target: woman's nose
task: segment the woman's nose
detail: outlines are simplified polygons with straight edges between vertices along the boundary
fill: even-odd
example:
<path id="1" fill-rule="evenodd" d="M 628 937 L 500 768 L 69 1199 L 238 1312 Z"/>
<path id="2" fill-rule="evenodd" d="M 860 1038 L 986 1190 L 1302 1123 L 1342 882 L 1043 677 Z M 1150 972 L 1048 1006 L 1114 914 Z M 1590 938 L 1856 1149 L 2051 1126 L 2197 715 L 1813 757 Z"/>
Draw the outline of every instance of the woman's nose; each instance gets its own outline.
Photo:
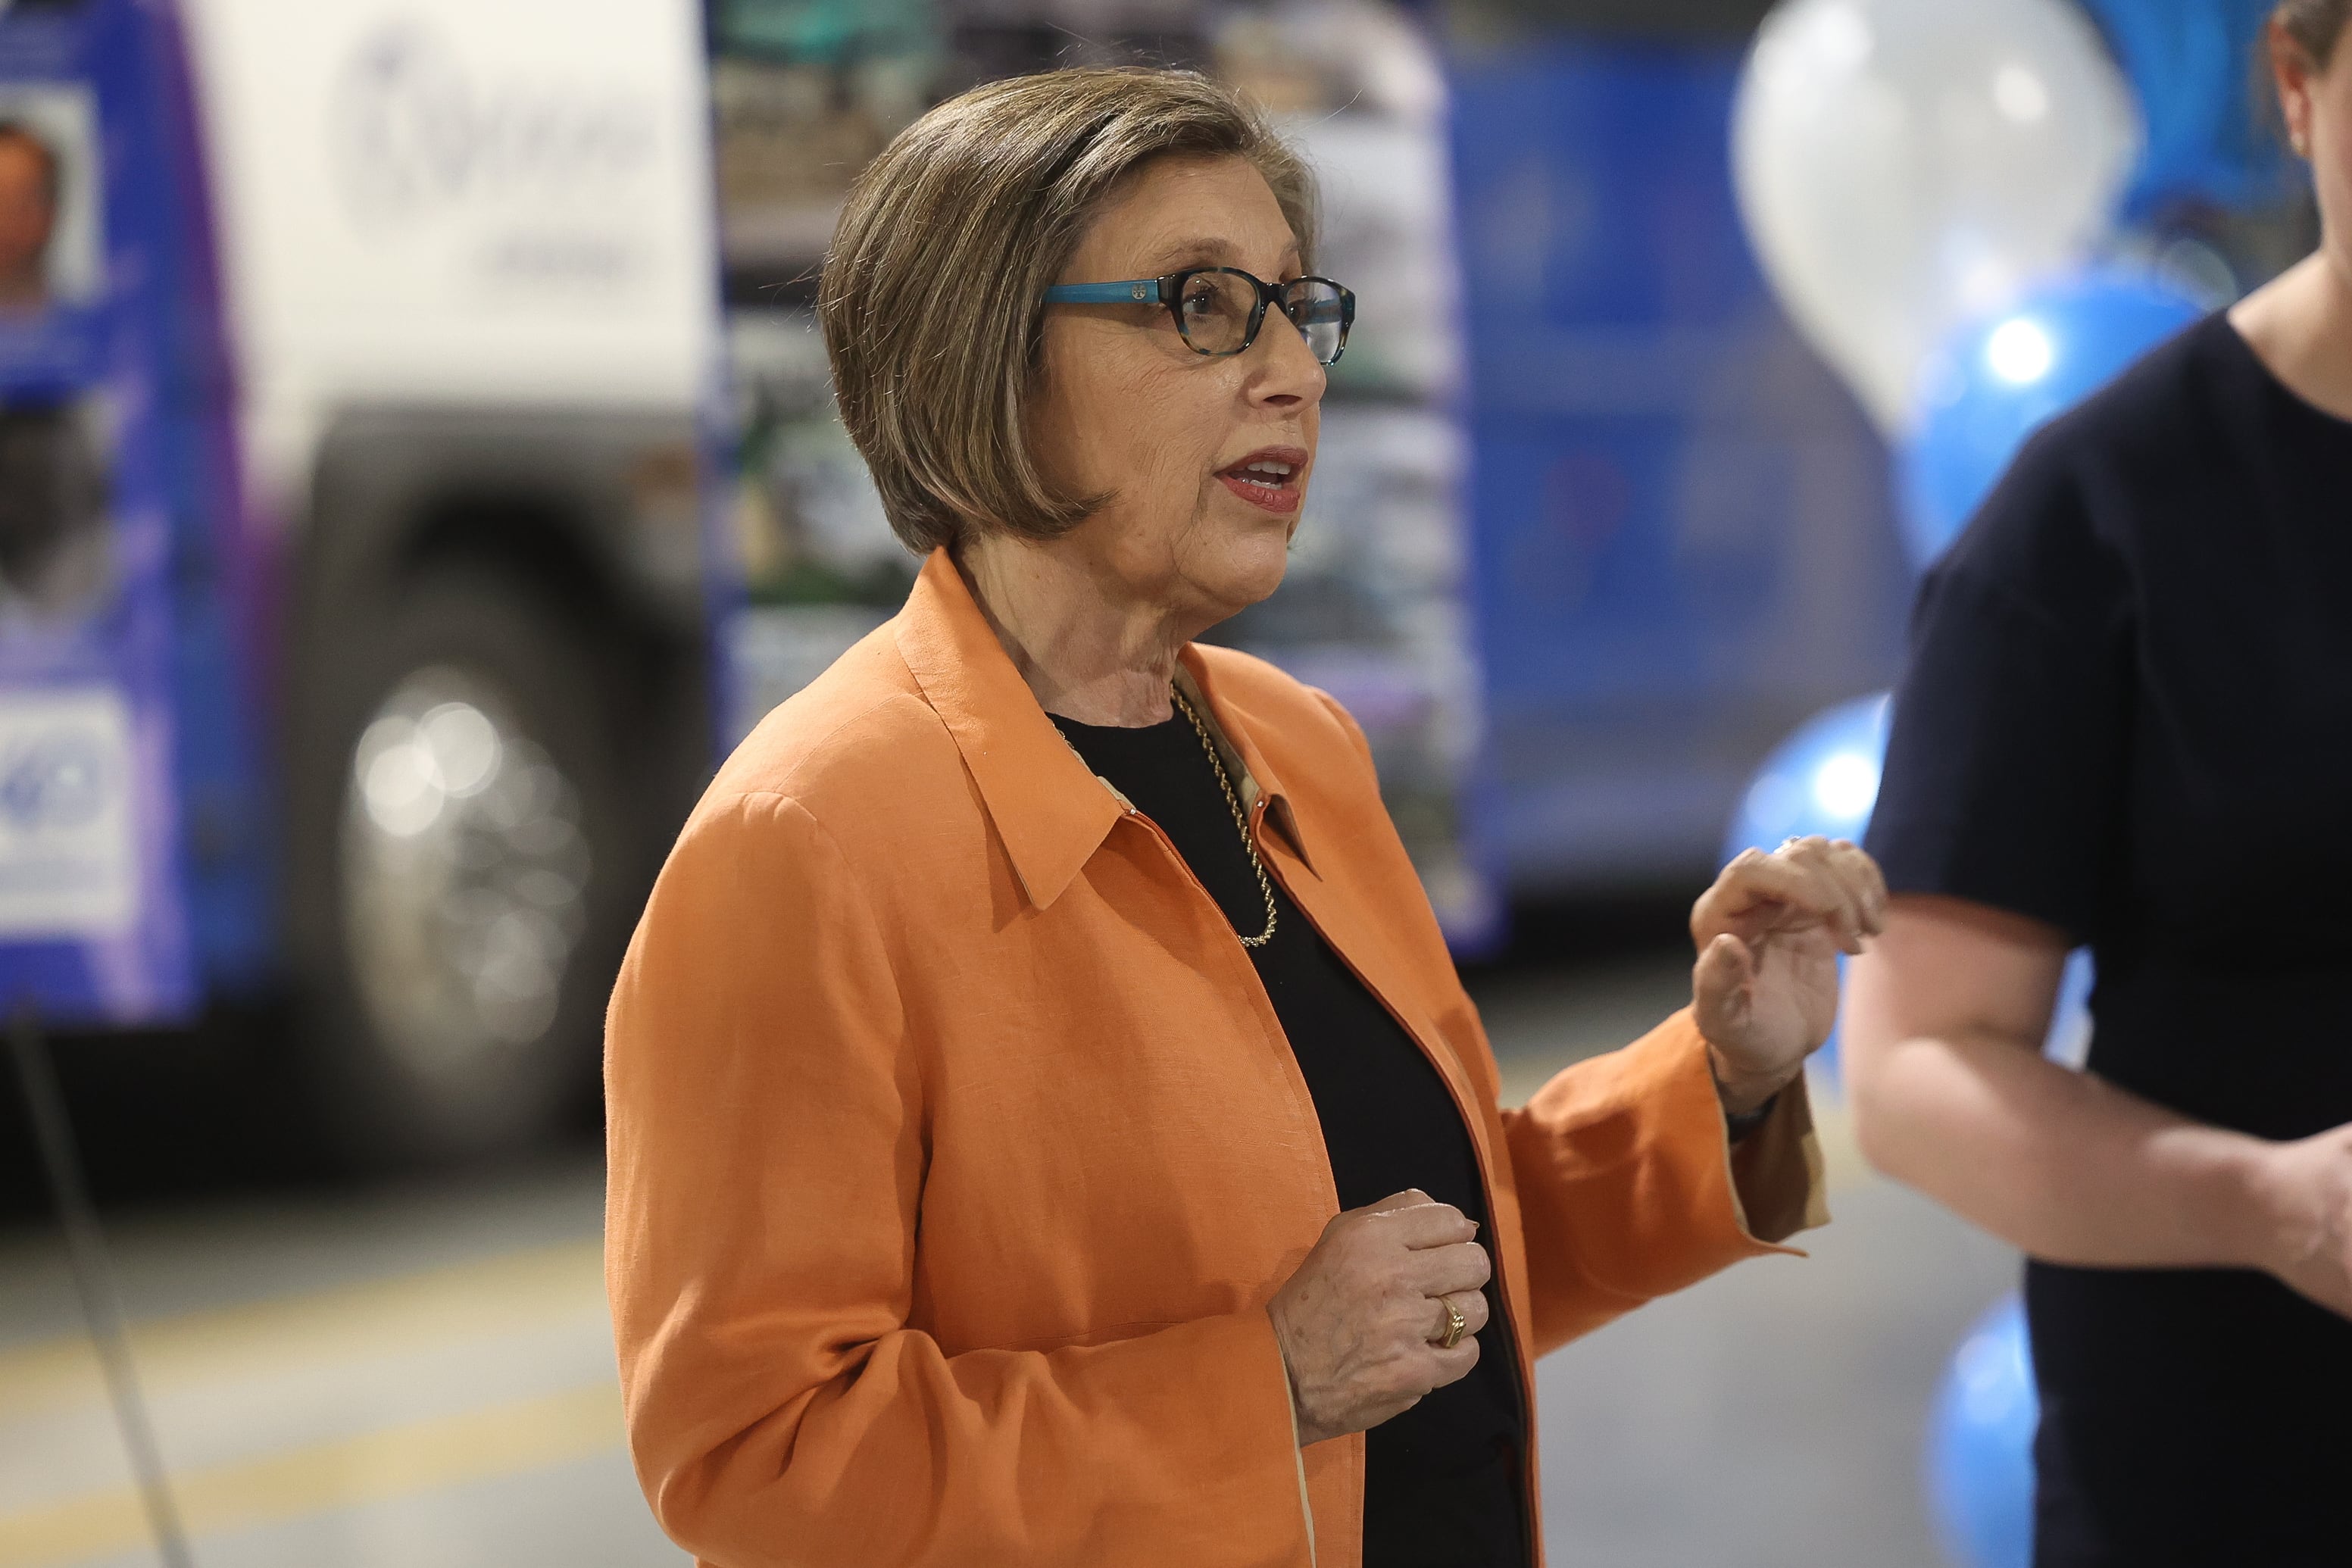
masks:
<path id="1" fill-rule="evenodd" d="M 1327 384 L 1327 369 L 1309 348 L 1297 326 L 1280 310 L 1270 310 L 1251 354 L 1259 360 L 1248 391 L 1254 401 L 1280 405 L 1318 404 Z"/>

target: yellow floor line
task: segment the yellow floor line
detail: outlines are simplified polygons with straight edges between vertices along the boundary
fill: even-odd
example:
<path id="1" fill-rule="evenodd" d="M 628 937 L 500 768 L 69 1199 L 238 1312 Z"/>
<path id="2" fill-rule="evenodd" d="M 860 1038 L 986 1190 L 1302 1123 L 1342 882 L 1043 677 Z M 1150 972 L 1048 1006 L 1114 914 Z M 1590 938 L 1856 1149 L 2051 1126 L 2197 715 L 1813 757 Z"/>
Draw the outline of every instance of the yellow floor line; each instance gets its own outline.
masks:
<path id="1" fill-rule="evenodd" d="M 190 1534 L 202 1537 L 398 1498 L 458 1483 L 504 1476 L 610 1451 L 624 1441 L 618 1385 L 603 1384 L 341 1438 L 289 1452 L 175 1475 L 173 1489 Z M 136 1548 L 149 1538 L 136 1491 L 125 1487 L 0 1515 L 0 1568 L 50 1568 Z"/>
<path id="2" fill-rule="evenodd" d="M 478 1337 L 602 1305 L 601 1247 L 588 1241 L 558 1245 L 390 1279 L 137 1325 L 131 1334 L 143 1378 L 153 1388 L 237 1375 L 304 1359 L 340 1360 L 357 1343 L 372 1348 Z M 178 1474 L 173 1486 L 192 1533 L 209 1534 L 404 1496 L 460 1482 L 505 1475 L 610 1450 L 623 1442 L 617 1386 L 607 1384 L 332 1440 L 286 1453 Z M 0 1514 L 0 1568 L 47 1568 L 138 1547 L 147 1535 L 136 1493 L 125 1487 Z M 102 1398 L 94 1356 L 79 1336 L 63 1336 L 0 1352 L 0 1420 Z M 1840 1097 L 1816 1089 L 1813 1107 L 1832 1193 L 1874 1180 L 1854 1145 L 1850 1117 Z"/>
<path id="3" fill-rule="evenodd" d="M 603 1307 L 602 1244 L 592 1240 L 562 1244 L 303 1296 L 133 1324 L 129 1331 L 142 1380 L 152 1391 L 204 1381 L 226 1381 L 303 1362 L 345 1360 L 358 1345 L 373 1353 L 411 1345 L 476 1339 Z M 104 1398 L 98 1363 L 85 1337 L 60 1335 L 0 1352 L 0 1421 L 21 1418 Z"/>

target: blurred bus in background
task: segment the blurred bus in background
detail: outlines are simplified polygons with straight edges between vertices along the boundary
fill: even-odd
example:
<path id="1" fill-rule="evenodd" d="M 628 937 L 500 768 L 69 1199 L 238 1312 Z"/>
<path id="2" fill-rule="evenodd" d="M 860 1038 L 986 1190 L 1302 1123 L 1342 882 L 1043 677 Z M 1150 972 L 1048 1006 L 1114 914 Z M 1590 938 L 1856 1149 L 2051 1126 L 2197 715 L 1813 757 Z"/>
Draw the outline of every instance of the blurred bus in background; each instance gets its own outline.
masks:
<path id="1" fill-rule="evenodd" d="M 1142 60 L 1212 70 L 1258 98 L 1322 171 L 1328 216 L 1318 268 L 1357 289 L 1364 314 L 1327 399 L 1320 471 L 1284 591 L 1216 633 L 1334 692 L 1364 723 L 1393 814 L 1458 950 L 1493 952 L 1513 901 L 1677 889 L 1703 880 L 1753 765 L 1797 718 L 1889 679 L 1906 593 L 1878 438 L 1775 309 L 1742 239 L 1725 156 L 1731 94 L 1761 0 L 1469 0 L 1444 8 L 1352 0 L 19 0 L 1 7 L 0 528 L 0 996 L 74 1027 L 182 1020 L 225 998 L 293 999 L 292 1078 L 330 1145 L 362 1159 L 436 1160 L 523 1145 L 591 1097 L 602 1001 L 645 889 L 715 756 L 900 604 L 914 572 L 830 405 L 814 278 L 848 181 L 925 107 L 982 79 L 1067 64 Z"/>
<path id="2" fill-rule="evenodd" d="M 1359 717 L 1373 747 L 1391 809 L 1457 952 L 1494 952 L 1514 902 L 1647 894 L 1703 885 L 1756 764 L 1800 718 L 1892 679 L 1909 584 L 1892 521 L 1885 448 L 1850 396 L 1786 322 L 1748 252 L 1730 185 L 1727 124 L 1744 48 L 1769 0 L 1295 0 L 1213 5 L 1182 0 L 713 0 L 713 87 L 727 334 L 742 435 L 730 509 L 751 610 L 729 621 L 737 731 L 897 607 L 912 573 L 832 414 L 813 311 L 814 272 L 847 182 L 894 132 L 942 95 L 999 73 L 1141 58 L 1216 72 L 1264 103 L 1321 172 L 1327 224 L 1316 268 L 1357 289 L 1360 321 L 1326 397 L 1321 459 L 1282 592 L 1213 633 L 1330 690 Z"/>
<path id="3" fill-rule="evenodd" d="M 559 0 L 21 0 L 0 12 L 0 260 L 26 275 L 0 316 L 0 937 L 5 1001 L 70 1026 L 184 1019 L 217 999 L 290 994 L 299 1023 L 292 1069 L 331 1145 L 367 1159 L 443 1159 L 522 1142 L 587 1097 L 608 983 L 647 882 L 711 759 L 698 423 L 718 361 L 701 18 L 688 0 L 572 5 Z"/>

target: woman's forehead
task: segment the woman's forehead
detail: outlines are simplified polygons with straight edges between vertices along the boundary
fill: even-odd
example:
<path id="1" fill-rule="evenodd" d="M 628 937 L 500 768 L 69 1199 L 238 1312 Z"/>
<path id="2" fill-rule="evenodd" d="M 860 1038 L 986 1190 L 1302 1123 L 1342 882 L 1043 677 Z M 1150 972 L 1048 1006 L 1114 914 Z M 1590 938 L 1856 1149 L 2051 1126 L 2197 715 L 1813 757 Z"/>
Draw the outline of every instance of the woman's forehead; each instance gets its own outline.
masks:
<path id="1" fill-rule="evenodd" d="M 1089 259 L 1115 260 L 1157 274 L 1196 265 L 1265 268 L 1296 260 L 1298 247 L 1286 216 L 1263 175 L 1247 160 L 1238 157 L 1168 157 L 1146 164 L 1104 212 L 1078 248 Z"/>

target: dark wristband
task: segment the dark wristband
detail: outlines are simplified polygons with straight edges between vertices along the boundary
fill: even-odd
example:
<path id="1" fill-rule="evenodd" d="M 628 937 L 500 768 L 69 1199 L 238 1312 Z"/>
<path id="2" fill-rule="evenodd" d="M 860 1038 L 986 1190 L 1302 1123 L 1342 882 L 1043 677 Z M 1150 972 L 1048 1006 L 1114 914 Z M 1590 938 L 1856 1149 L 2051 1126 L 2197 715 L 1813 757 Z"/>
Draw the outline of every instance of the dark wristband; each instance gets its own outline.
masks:
<path id="1" fill-rule="evenodd" d="M 1725 1112 L 1729 1142 L 1736 1145 L 1755 1131 L 1773 1112 L 1782 1091 L 1776 1092 L 1753 1110 L 1740 1113 Z"/>

